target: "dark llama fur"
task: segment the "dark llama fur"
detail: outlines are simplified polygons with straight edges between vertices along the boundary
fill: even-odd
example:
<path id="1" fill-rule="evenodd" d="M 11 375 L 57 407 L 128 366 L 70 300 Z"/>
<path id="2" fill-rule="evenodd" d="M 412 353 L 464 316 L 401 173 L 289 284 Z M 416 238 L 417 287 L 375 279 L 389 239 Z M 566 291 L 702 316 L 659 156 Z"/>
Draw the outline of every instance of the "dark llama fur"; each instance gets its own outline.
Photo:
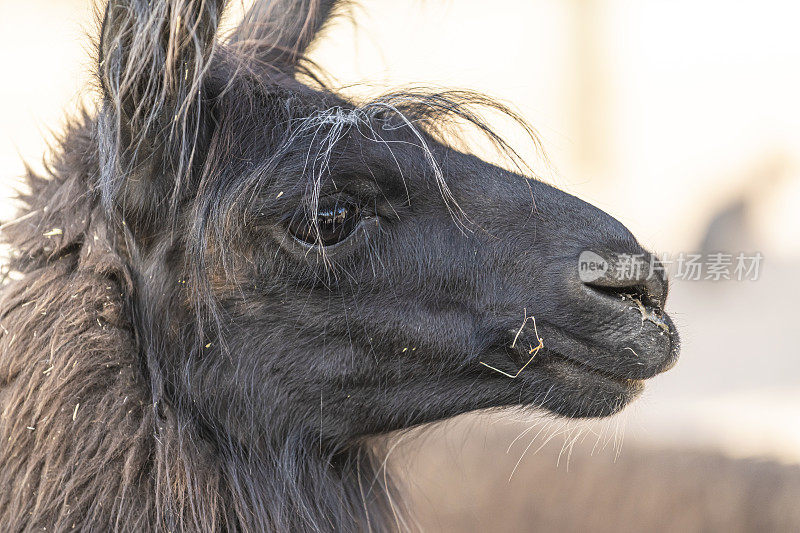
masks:
<path id="1" fill-rule="evenodd" d="M 511 113 L 487 98 L 465 92 L 401 91 L 356 105 L 326 87 L 304 53 L 337 6 L 333 0 L 277 0 L 257 3 L 227 40 L 217 36 L 222 0 L 112 0 L 103 15 L 98 67 L 102 106 L 69 123 L 46 178 L 29 173 L 22 213 L 1 227 L 12 256 L 0 299 L 0 529 L 64 531 L 376 531 L 408 528 L 372 437 L 440 420 L 473 410 L 517 406 L 546 409 L 563 416 L 606 416 L 619 410 L 642 389 L 642 381 L 672 366 L 678 354 L 678 334 L 662 310 L 668 287 L 662 277 L 580 282 L 576 266 L 581 250 L 647 254 L 624 227 L 608 215 L 537 180 L 486 163 L 447 144 L 449 125 L 469 123 L 514 156 L 476 111 L 480 105 Z M 486 365 L 511 373 L 527 362 L 540 334 L 545 346 L 519 377 L 511 379 Z M 650 320 L 624 302 L 636 299 Z M 535 316 L 538 334 L 525 322 L 524 316 Z"/>

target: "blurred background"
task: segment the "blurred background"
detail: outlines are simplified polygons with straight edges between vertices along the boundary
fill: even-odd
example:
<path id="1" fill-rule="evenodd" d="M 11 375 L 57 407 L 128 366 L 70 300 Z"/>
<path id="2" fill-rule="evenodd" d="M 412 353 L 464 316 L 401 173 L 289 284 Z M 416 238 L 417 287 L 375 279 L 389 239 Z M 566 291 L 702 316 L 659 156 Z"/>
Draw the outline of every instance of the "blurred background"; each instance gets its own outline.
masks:
<path id="1" fill-rule="evenodd" d="M 742 501 L 728 494 L 729 514 L 762 503 L 761 513 L 794 489 L 789 506 L 800 500 L 800 486 L 786 480 L 800 462 L 800 350 L 796 336 L 800 235 L 800 44 L 797 34 L 800 4 L 790 0 L 493 0 L 363 0 L 318 43 L 312 55 L 350 95 L 376 94 L 391 86 L 418 84 L 475 89 L 513 106 L 538 129 L 551 164 L 546 164 L 518 132 L 499 119 L 496 125 L 539 172 L 543 179 L 600 207 L 625 223 L 646 247 L 675 258 L 679 253 L 763 253 L 758 280 L 704 281 L 674 280 L 668 308 L 681 332 L 684 347 L 678 367 L 650 382 L 644 397 L 613 420 L 570 423 L 518 413 L 470 415 L 402 441 L 390 458 L 405 484 L 414 487 L 414 504 L 426 529 L 514 531 L 543 516 L 529 514 L 538 502 L 600 506 L 597 496 L 627 487 L 629 495 L 644 495 L 656 480 L 684 476 L 684 501 L 703 497 L 703 486 L 727 487 L 735 476 L 752 489 Z M 92 35 L 96 34 L 93 3 L 88 0 L 0 0 L 0 61 L 5 73 L 0 89 L 0 218 L 13 215 L 12 193 L 26 162 L 36 169 L 67 116 L 94 101 Z M 556 516 L 553 528 L 569 530 Z M 664 502 L 653 492 L 650 506 Z"/>

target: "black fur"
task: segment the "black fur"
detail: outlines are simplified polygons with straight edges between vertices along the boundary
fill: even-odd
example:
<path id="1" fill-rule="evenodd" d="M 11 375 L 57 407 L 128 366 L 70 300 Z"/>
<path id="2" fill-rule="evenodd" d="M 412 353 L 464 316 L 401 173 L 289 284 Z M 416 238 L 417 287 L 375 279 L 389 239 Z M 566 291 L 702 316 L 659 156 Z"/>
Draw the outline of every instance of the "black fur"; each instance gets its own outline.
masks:
<path id="1" fill-rule="evenodd" d="M 0 300 L 0 487 L 0 524 L 3 530 L 342 531 L 406 528 L 401 507 L 380 464 L 382 455 L 370 437 L 441 420 L 467 411 L 510 406 L 541 407 L 565 416 L 603 416 L 617 411 L 637 394 L 643 380 L 671 366 L 677 352 L 677 335 L 661 312 L 667 283 L 640 279 L 600 291 L 577 280 L 577 256 L 585 249 L 645 254 L 624 226 L 592 206 L 534 179 L 493 166 L 454 148 L 449 125 L 470 123 L 513 156 L 512 152 L 479 116 L 480 105 L 511 112 L 487 98 L 466 92 L 401 91 L 361 103 L 347 101 L 317 81 L 304 53 L 337 5 L 313 0 L 258 2 L 229 40 L 219 41 L 216 28 L 224 7 L 218 0 L 111 0 L 103 21 L 98 73 L 104 96 L 99 110 L 69 124 L 48 178 L 31 176 L 21 217 L 2 226 L 12 250 L 11 271 Z M 352 234 L 334 246 L 322 246 L 321 216 L 334 200 L 358 215 Z M 619 300 L 620 293 L 636 295 L 659 320 L 649 320 Z M 528 317 L 534 317 L 544 347 L 518 377 L 507 377 L 527 362 L 538 339 Z M 305 244 L 286 229 L 305 222 L 317 243 Z"/>

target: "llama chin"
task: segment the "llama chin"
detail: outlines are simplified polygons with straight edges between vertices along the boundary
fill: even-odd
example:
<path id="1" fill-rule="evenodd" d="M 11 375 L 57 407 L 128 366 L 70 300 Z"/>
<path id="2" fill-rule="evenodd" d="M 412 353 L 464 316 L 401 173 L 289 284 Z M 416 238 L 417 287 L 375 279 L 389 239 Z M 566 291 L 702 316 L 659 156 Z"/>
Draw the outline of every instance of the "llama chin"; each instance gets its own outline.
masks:
<path id="1" fill-rule="evenodd" d="M 0 486 L 0 524 L 3 530 L 242 531 L 381 531 L 399 527 L 401 501 L 372 443 L 374 437 L 418 427 L 473 411 L 497 408 L 542 408 L 567 417 L 605 416 L 620 410 L 640 392 L 643 382 L 674 365 L 680 344 L 673 324 L 663 310 L 669 286 L 663 274 L 638 271 L 623 279 L 605 275 L 585 283 L 578 268 L 582 252 L 651 257 L 621 223 L 595 207 L 526 174 L 524 164 L 480 115 L 487 106 L 518 122 L 538 146 L 534 131 L 509 108 L 471 91 L 404 90 L 353 103 L 323 83 L 304 53 L 340 5 L 319 0 L 257 2 L 227 39 L 216 37 L 225 2 L 218 0 L 111 0 L 102 19 L 97 70 L 102 96 L 98 110 L 82 114 L 67 126 L 47 176 L 30 175 L 19 218 L 2 225 L 15 276 L 2 286 L 0 348 Z M 516 161 L 516 173 L 454 148 L 453 124 L 468 124 Z"/>

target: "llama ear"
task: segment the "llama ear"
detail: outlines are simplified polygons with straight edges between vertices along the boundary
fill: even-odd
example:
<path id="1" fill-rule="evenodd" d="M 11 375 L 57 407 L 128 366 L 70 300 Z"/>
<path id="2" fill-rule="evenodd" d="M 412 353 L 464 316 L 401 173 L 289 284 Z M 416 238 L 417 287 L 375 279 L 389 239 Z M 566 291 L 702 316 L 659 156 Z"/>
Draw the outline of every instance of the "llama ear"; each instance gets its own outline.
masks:
<path id="1" fill-rule="evenodd" d="M 202 123 L 203 84 L 214 47 L 218 25 L 224 4 L 223 0 L 109 0 L 102 25 L 99 56 L 99 76 L 104 95 L 104 107 L 100 122 L 106 146 L 102 147 L 101 177 L 104 193 L 119 187 L 119 177 L 128 175 L 143 164 L 160 164 L 163 168 L 149 169 L 150 174 L 168 174 L 180 176 L 191 167 Z"/>
<path id="2" fill-rule="evenodd" d="M 263 64 L 287 70 L 293 71 L 327 21 L 331 19 L 334 13 L 344 2 L 335 0 L 257 0 L 245 15 L 241 23 L 231 36 L 230 43 L 247 57 Z"/>

